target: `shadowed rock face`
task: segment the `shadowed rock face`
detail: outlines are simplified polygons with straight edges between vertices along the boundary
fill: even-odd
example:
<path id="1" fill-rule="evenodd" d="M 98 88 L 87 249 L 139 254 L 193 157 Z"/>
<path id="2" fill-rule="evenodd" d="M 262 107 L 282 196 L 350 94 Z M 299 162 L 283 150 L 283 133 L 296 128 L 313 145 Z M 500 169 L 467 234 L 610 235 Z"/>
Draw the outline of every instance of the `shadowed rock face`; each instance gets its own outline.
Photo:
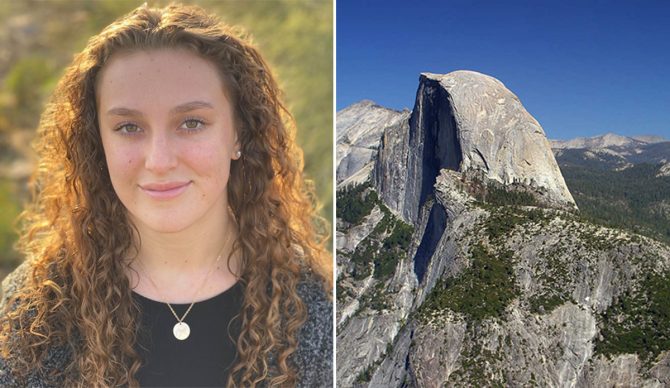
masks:
<path id="1" fill-rule="evenodd" d="M 433 187 L 441 169 L 445 168 L 458 171 L 462 161 L 462 154 L 457 125 L 447 92 L 435 81 L 422 78 L 417 94 L 415 106 L 409 122 L 409 153 L 407 171 L 407 191 L 404 215 L 411 220 L 416 220 L 420 208 L 433 191 Z"/>
<path id="2" fill-rule="evenodd" d="M 422 283 L 431 258 L 434 254 L 438 244 L 443 235 L 446 227 L 447 215 L 444 208 L 441 204 L 437 203 L 432 208 L 429 217 L 421 242 L 418 247 L 414 259 L 414 271 L 420 283 Z"/>

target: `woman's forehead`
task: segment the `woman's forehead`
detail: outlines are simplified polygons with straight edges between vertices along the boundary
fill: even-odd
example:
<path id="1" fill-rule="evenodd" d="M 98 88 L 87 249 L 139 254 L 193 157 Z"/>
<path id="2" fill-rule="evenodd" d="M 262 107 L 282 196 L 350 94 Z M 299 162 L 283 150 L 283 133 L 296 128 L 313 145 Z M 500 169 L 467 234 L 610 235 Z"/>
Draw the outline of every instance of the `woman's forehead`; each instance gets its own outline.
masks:
<path id="1" fill-rule="evenodd" d="M 99 109 L 104 113 L 106 110 L 113 109 L 118 105 L 134 109 L 147 109 L 158 106 L 173 108 L 191 101 L 204 101 L 216 106 L 228 101 L 219 69 L 212 62 L 184 49 L 151 49 L 119 53 L 112 56 L 102 69 L 97 81 L 96 96 Z"/>

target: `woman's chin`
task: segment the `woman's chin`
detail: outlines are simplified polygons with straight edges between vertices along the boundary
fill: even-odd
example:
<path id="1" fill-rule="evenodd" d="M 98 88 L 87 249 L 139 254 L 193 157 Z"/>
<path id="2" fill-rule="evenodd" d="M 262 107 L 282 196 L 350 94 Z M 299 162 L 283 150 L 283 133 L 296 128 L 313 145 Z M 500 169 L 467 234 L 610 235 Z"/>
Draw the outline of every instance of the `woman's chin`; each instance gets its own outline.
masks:
<path id="1" fill-rule="evenodd" d="M 183 218 L 175 215 L 167 215 L 169 216 L 145 217 L 131 217 L 132 222 L 137 226 L 141 234 L 148 232 L 166 234 L 172 234 L 181 232 L 189 228 L 189 226 L 193 224 L 193 222 L 189 222 Z"/>

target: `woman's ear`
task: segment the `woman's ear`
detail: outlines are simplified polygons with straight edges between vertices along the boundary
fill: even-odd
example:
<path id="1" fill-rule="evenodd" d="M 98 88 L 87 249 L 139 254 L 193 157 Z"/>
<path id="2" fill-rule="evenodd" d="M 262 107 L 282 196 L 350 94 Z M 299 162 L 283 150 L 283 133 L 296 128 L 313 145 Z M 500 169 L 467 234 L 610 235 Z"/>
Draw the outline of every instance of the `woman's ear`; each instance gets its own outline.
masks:
<path id="1" fill-rule="evenodd" d="M 239 160 L 242 154 L 241 149 L 241 143 L 240 145 L 238 130 L 235 130 L 234 133 L 234 140 L 233 138 L 234 143 L 232 155 L 232 160 Z"/>

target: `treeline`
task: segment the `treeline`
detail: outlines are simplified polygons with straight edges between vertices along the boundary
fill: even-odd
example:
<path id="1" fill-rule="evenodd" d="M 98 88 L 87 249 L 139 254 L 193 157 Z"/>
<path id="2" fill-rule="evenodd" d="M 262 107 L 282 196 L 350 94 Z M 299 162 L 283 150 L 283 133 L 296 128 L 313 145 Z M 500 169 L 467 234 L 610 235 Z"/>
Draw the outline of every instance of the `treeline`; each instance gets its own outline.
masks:
<path id="1" fill-rule="evenodd" d="M 561 170 L 568 186 L 580 210 L 582 216 L 590 221 L 613 227 L 623 228 L 670 244 L 670 177 L 656 177 L 659 166 L 648 164 L 639 164 L 621 171 L 608 170 L 593 168 L 561 165 Z"/>
<path id="2" fill-rule="evenodd" d="M 358 223 L 371 212 L 375 205 L 379 202 L 377 192 L 372 190 L 370 184 L 366 183 L 354 186 L 348 186 L 338 191 L 336 201 L 336 217 L 354 225 Z"/>

